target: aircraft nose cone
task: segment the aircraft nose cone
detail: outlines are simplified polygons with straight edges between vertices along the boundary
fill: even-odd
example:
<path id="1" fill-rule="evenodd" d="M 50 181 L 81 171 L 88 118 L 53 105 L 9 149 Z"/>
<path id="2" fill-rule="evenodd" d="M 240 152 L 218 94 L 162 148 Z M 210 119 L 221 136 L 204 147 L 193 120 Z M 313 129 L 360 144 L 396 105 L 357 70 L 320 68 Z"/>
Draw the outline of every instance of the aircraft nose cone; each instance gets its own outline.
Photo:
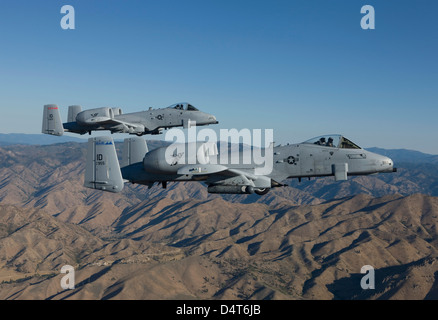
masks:
<path id="1" fill-rule="evenodd" d="M 397 168 L 395 167 L 394 166 L 394 161 L 390 158 L 388 156 L 387 161 L 389 161 L 390 170 L 393 172 L 397 172 Z"/>
<path id="2" fill-rule="evenodd" d="M 217 124 L 218 122 L 215 116 L 211 114 L 206 113 L 202 113 L 201 117 L 199 122 L 205 124 Z"/>
<path id="3" fill-rule="evenodd" d="M 217 121 L 215 116 L 211 115 L 210 115 L 208 119 L 209 121 L 210 119 L 211 123 L 218 124 L 218 121 Z"/>
<path id="4" fill-rule="evenodd" d="M 382 157 L 382 167 L 384 171 L 392 172 L 394 171 L 393 168 L 394 163 L 392 159 L 388 157 Z"/>

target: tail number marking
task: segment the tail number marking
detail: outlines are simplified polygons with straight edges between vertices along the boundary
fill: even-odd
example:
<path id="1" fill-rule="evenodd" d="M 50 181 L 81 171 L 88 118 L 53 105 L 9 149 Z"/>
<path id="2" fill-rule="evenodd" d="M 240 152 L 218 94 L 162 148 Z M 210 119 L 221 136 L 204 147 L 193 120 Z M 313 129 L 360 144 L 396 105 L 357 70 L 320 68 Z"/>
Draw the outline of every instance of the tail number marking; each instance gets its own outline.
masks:
<path id="1" fill-rule="evenodd" d="M 105 165 L 105 161 L 103 159 L 103 154 L 96 154 L 96 165 Z"/>

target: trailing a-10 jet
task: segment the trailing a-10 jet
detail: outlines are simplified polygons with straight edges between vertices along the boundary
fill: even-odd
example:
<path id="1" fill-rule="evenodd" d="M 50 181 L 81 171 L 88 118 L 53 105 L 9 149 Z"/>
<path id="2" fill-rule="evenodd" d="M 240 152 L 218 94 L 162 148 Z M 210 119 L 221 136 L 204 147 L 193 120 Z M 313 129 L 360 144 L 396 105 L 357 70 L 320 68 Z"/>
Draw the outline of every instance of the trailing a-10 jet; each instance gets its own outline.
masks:
<path id="1" fill-rule="evenodd" d="M 143 138 L 135 137 L 125 139 L 122 154 L 122 161 L 120 167 L 112 137 L 102 137 L 90 138 L 88 142 L 87 160 L 84 185 L 89 188 L 113 192 L 121 192 L 126 181 L 151 186 L 157 182 L 165 188 L 168 181 L 196 181 L 205 183 L 209 193 L 248 194 L 255 193 L 261 195 L 266 194 L 271 188 L 283 186 L 282 182 L 289 178 L 296 178 L 334 176 L 335 180 L 347 180 L 348 176 L 372 174 L 386 172 L 395 172 L 393 161 L 389 158 L 363 149 L 341 135 L 329 135 L 315 138 L 302 143 L 264 148 L 265 159 L 271 154 L 270 166 L 249 156 L 246 161 L 241 161 L 245 156 L 245 152 L 253 152 L 251 148 L 237 151 L 235 161 L 230 161 L 234 154 L 228 154 L 223 158 L 218 151 L 217 144 L 213 142 L 202 143 L 198 142 L 186 143 L 179 150 L 174 144 L 149 151 Z"/>
<path id="2" fill-rule="evenodd" d="M 139 136 L 146 134 L 160 134 L 164 128 L 179 127 L 190 128 L 192 124 L 196 123 L 196 126 L 215 124 L 219 123 L 214 116 L 200 111 L 189 103 L 179 103 L 166 108 L 152 109 L 145 111 L 124 114 L 120 108 L 112 108 L 106 107 L 86 110 L 82 111 L 82 107 L 77 105 L 69 107 L 67 121 L 66 123 L 62 123 L 58 106 L 54 104 L 45 105 L 43 115 L 42 133 L 60 136 L 65 132 L 69 132 L 81 134 L 90 133 L 99 130 L 108 130 L 112 133 L 124 133 L 135 134 Z"/>

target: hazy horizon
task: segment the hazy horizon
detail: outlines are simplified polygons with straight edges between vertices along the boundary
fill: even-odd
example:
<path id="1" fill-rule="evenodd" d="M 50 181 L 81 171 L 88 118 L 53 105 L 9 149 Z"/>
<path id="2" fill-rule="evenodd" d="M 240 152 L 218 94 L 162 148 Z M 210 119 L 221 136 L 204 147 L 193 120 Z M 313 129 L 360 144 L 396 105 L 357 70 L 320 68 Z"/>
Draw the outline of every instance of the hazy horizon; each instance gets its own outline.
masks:
<path id="1" fill-rule="evenodd" d="M 99 133 L 92 133 L 91 136 L 87 134 L 83 135 L 77 135 L 69 133 L 64 134 L 62 137 L 56 136 L 47 135 L 40 133 L 4 133 L 0 132 L 0 147 L 2 142 L 6 142 L 2 138 L 3 135 L 23 135 L 23 138 L 27 136 L 32 136 L 40 138 L 47 141 L 43 143 L 36 141 L 32 140 L 25 145 L 35 145 L 40 144 L 44 145 L 49 144 L 63 143 L 71 141 L 75 142 L 78 140 L 77 142 L 86 143 L 89 137 L 94 137 L 101 135 L 111 135 L 108 131 L 107 134 L 101 132 Z M 397 151 L 418 152 L 425 155 L 438 156 L 438 154 L 433 154 L 414 149 L 402 148 L 393 149 L 389 148 L 385 148 L 378 146 L 360 146 L 364 149 L 381 149 L 389 151 Z M 120 134 L 118 135 L 113 135 L 115 142 L 123 142 L 123 139 L 130 136 L 127 134 Z M 153 141 L 164 141 L 164 139 L 160 139 L 155 136 L 151 138 L 147 135 L 142 137 L 148 142 Z M 305 141 L 297 141 L 291 143 L 299 143 Z M 17 144 L 23 144 L 20 140 Z"/>

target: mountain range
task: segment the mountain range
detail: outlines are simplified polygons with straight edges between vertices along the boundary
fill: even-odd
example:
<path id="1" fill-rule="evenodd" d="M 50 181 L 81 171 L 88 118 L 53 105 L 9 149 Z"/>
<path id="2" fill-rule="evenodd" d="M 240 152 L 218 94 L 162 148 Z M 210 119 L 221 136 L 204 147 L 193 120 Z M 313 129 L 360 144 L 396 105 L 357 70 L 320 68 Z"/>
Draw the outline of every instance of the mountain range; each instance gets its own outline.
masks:
<path id="1" fill-rule="evenodd" d="M 0 132 L 0 146 L 13 145 L 46 145 L 59 143 L 74 142 L 86 142 L 85 139 L 64 135 L 60 137 L 51 135 L 39 134 L 31 134 L 13 133 L 5 134 Z"/>
<path id="2" fill-rule="evenodd" d="M 59 144 L 8 144 L 0 147 L 0 299 L 433 299 L 437 299 L 438 191 L 438 157 L 406 150 L 371 150 L 393 157 L 399 172 L 371 176 L 351 177 L 346 182 L 335 182 L 333 178 L 287 181 L 288 187 L 274 189 L 265 196 L 249 195 L 209 195 L 204 185 L 195 182 L 170 183 L 166 189 L 127 184 L 119 195 L 83 188 L 86 143 L 68 142 Z M 66 264 L 71 265 L 76 269 L 76 285 L 74 290 L 64 290 L 60 287 L 61 267 Z M 361 268 L 364 264 L 374 266 L 376 273 L 376 289 L 367 291 L 361 288 Z M 159 146 L 161 142 L 149 143 L 150 148 Z"/>

